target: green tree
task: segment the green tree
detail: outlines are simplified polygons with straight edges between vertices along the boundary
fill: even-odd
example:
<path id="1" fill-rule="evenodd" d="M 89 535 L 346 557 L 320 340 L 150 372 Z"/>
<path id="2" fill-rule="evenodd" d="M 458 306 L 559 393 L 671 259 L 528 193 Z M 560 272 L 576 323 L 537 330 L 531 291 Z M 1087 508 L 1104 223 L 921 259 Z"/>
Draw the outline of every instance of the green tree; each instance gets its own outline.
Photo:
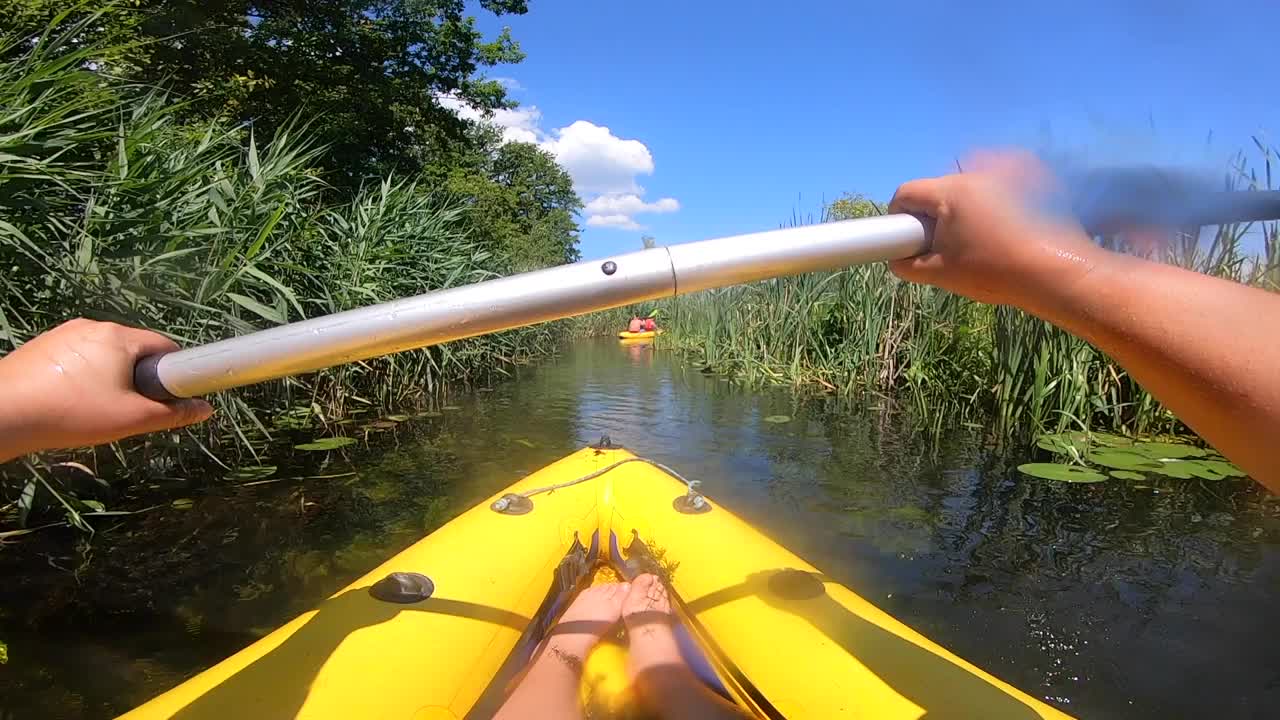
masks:
<path id="1" fill-rule="evenodd" d="M 445 93 L 483 111 L 511 104 L 498 83 L 482 79 L 480 68 L 521 58 L 518 49 L 505 31 L 489 42 L 479 34 L 460 0 L 207 0 L 139 0 L 141 9 L 94 1 L 67 12 L 52 0 L 24 0 L 11 9 L 20 34 L 35 36 L 46 30 L 48 19 L 70 11 L 74 18 L 54 24 L 70 47 L 81 47 L 86 55 L 78 60 L 83 88 L 62 88 L 82 103 L 100 82 L 92 68 L 108 64 L 111 76 L 128 75 L 146 86 L 173 87 L 184 102 L 166 109 L 195 127 L 211 119 L 224 125 L 248 124 L 260 145 L 293 122 L 305 123 L 304 136 L 325 149 L 314 157 L 330 184 L 352 192 L 392 176 L 407 176 L 424 187 L 442 189 L 464 200 L 471 237 L 489 252 L 494 269 L 501 272 L 553 265 L 577 259 L 578 227 L 574 218 L 581 205 L 568 176 L 546 152 L 527 144 L 504 144 L 497 129 L 463 120 L 438 101 Z M 480 5 L 498 14 L 525 12 L 525 0 L 488 0 Z M 97 157 L 114 139 L 111 135 L 73 143 L 88 158 Z M 94 105 L 106 113 L 110 100 Z"/>
<path id="2" fill-rule="evenodd" d="M 579 229 L 574 217 L 583 205 L 574 190 L 571 178 L 549 153 L 534 145 L 526 143 L 505 143 L 498 148 L 493 160 L 492 179 L 513 198 L 516 233 L 508 240 L 512 257 L 525 268 L 540 267 L 575 261 L 580 258 L 577 246 Z"/>
<path id="3" fill-rule="evenodd" d="M 860 218 L 881 215 L 885 213 L 884 208 L 874 201 L 859 193 L 844 193 L 841 197 L 827 206 L 826 211 L 827 219 L 834 221 Z"/>
<path id="4" fill-rule="evenodd" d="M 413 173 L 451 145 L 466 142 L 466 123 L 438 102 L 441 96 L 450 95 L 484 111 L 511 106 L 500 83 L 484 78 L 484 69 L 524 59 L 507 29 L 488 39 L 479 31 L 463 0 L 95 0 L 79 7 L 84 14 L 110 9 L 85 34 L 135 39 L 125 71 L 136 80 L 169 88 L 185 101 L 184 113 L 251 124 L 258 137 L 270 137 L 300 114 L 308 119 L 308 134 L 329 147 L 322 160 L 332 184 L 353 189 L 393 172 Z M 0 0 L 10 26 L 35 34 L 63 7 L 51 0 Z M 480 7 L 499 16 L 527 12 L 527 0 L 480 0 Z"/>
<path id="5" fill-rule="evenodd" d="M 583 205 L 573 189 L 572 180 L 549 153 L 529 143 L 504 143 L 495 128 L 476 124 L 469 132 L 469 145 L 456 145 L 424 170 L 426 184 L 444 189 L 465 200 L 471 234 L 495 255 L 511 259 L 506 270 L 519 271 L 576 261 L 579 257 L 577 246 L 579 228 L 574 217 Z"/>

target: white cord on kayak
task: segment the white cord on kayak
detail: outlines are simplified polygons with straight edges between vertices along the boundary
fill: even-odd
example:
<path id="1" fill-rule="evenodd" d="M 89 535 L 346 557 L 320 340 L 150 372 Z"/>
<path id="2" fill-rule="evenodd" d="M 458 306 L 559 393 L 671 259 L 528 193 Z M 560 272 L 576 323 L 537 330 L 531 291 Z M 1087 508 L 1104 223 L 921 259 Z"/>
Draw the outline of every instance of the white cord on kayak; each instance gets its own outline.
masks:
<path id="1" fill-rule="evenodd" d="M 685 484 L 691 494 L 696 494 L 696 488 L 700 485 L 700 481 L 686 479 L 675 470 L 659 462 L 640 457 L 632 457 L 618 461 L 579 478 L 573 480 L 538 488 L 518 494 L 526 498 L 546 492 L 550 492 L 594 479 L 624 464 L 632 462 L 641 462 L 658 468 Z"/>

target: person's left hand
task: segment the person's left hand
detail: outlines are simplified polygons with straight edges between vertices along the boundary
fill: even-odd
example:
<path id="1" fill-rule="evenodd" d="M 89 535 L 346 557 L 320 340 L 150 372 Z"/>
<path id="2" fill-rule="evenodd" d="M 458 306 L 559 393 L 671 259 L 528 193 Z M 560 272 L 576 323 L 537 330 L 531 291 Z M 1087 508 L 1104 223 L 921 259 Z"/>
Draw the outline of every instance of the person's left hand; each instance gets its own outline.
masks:
<path id="1" fill-rule="evenodd" d="M 133 435 L 179 427 L 208 419 L 213 409 L 206 401 L 193 398 L 160 403 L 139 394 L 134 388 L 133 375 L 135 363 L 144 356 L 178 350 L 176 343 L 156 333 L 105 322 L 76 318 L 34 338 L 0 360 L 0 463 L 23 454 L 45 450 L 102 444 Z"/>

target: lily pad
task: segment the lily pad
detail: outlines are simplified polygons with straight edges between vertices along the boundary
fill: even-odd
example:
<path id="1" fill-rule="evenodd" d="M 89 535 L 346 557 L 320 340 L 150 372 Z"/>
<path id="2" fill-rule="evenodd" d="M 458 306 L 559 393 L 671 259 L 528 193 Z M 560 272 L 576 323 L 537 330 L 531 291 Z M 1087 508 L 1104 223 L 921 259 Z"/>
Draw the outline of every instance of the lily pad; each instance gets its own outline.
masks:
<path id="1" fill-rule="evenodd" d="M 1196 459 L 1192 460 L 1177 461 L 1179 470 L 1188 472 L 1194 477 L 1207 480 L 1223 480 L 1229 477 L 1246 477 L 1245 473 L 1229 462 L 1213 460 Z M 1175 461 L 1168 461 L 1166 465 L 1171 464 Z"/>
<path id="2" fill-rule="evenodd" d="M 1233 464 L 1224 460 L 1210 459 L 1198 459 L 1196 464 L 1218 473 L 1225 477 L 1242 478 L 1248 476 L 1245 472 Z"/>
<path id="3" fill-rule="evenodd" d="M 441 407 L 441 410 L 450 412 L 454 411 L 458 411 L 462 409 L 460 406 L 452 405 L 446 405 Z"/>
<path id="4" fill-rule="evenodd" d="M 1167 462 L 1161 462 L 1158 468 L 1152 470 L 1152 472 L 1170 477 L 1181 479 L 1190 479 L 1197 476 L 1190 461 L 1180 460 L 1174 459 Z"/>
<path id="5" fill-rule="evenodd" d="M 1207 480 L 1217 481 L 1226 479 L 1226 475 L 1206 466 L 1202 465 L 1195 461 L 1190 461 L 1186 463 L 1187 469 L 1194 477 Z"/>
<path id="6" fill-rule="evenodd" d="M 761 419 L 765 422 L 776 424 L 788 423 L 793 419 L 787 415 L 770 415 Z"/>
<path id="7" fill-rule="evenodd" d="M 270 466 L 244 466 L 237 468 L 225 476 L 226 479 L 239 481 L 264 479 L 273 475 L 277 472 L 277 466 L 272 465 Z"/>
<path id="8" fill-rule="evenodd" d="M 368 429 L 383 430 L 391 429 L 397 426 L 396 422 L 385 420 L 377 420 L 366 424 L 364 428 Z"/>
<path id="9" fill-rule="evenodd" d="M 189 509 L 193 506 L 194 502 L 191 498 L 181 498 L 172 501 L 171 506 L 176 509 L 184 510 Z"/>
<path id="10" fill-rule="evenodd" d="M 411 418 L 407 415 L 399 414 L 389 415 L 385 417 L 385 420 L 394 422 L 398 423 L 407 421 Z"/>
<path id="11" fill-rule="evenodd" d="M 1042 434 L 1035 440 L 1038 447 L 1058 454 L 1069 455 L 1075 453 L 1082 454 L 1095 447 L 1114 448 L 1126 447 L 1133 445 L 1133 440 L 1119 435 L 1103 432 L 1070 431 L 1066 432 Z"/>
<path id="12" fill-rule="evenodd" d="M 1124 480 L 1139 481 L 1144 480 L 1146 476 L 1141 473 L 1125 470 L 1110 470 L 1109 475 L 1114 478 Z"/>
<path id="13" fill-rule="evenodd" d="M 1018 466 L 1018 470 L 1027 475 L 1043 479 L 1074 483 L 1093 483 L 1105 481 L 1107 477 L 1091 469 L 1078 466 L 1055 463 L 1028 463 Z"/>
<path id="14" fill-rule="evenodd" d="M 1101 466 L 1113 469 L 1135 471 L 1139 470 L 1150 471 L 1156 471 L 1160 469 L 1160 463 L 1147 457 L 1131 452 L 1127 449 L 1108 449 L 1089 451 L 1085 456 L 1088 461 Z"/>
<path id="15" fill-rule="evenodd" d="M 307 451 L 328 451 L 347 446 L 358 442 L 353 438 L 341 436 L 333 437 L 323 438 L 307 443 L 295 445 L 295 449 Z"/>
<path id="16" fill-rule="evenodd" d="M 434 411 L 425 411 L 417 414 L 418 417 L 428 417 L 432 418 L 437 417 L 441 417 L 442 413 Z"/>
<path id="17" fill-rule="evenodd" d="M 1066 432 L 1060 433 L 1047 434 L 1039 436 L 1036 441 L 1037 446 L 1054 453 L 1068 455 L 1074 451 L 1082 453 L 1088 450 L 1090 446 L 1090 440 L 1088 434 L 1083 432 Z"/>
<path id="18" fill-rule="evenodd" d="M 1166 459 L 1178 459 L 1205 456 L 1207 451 L 1190 445 L 1164 442 L 1139 442 L 1125 449 L 1130 452 L 1136 453 L 1155 460 Z"/>
<path id="19" fill-rule="evenodd" d="M 1112 447 L 1126 447 L 1134 445 L 1134 440 L 1130 438 L 1110 433 L 1100 432 L 1091 433 L 1092 438 L 1095 443 Z"/>

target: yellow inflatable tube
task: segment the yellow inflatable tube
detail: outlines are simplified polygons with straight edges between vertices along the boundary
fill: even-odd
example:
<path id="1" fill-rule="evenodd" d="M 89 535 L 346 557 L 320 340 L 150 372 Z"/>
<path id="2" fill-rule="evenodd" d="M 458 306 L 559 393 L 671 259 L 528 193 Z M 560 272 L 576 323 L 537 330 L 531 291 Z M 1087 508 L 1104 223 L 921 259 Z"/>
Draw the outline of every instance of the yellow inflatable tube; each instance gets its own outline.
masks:
<path id="1" fill-rule="evenodd" d="M 636 332 L 622 331 L 618 332 L 618 338 L 621 340 L 631 340 L 652 339 L 664 332 L 660 329 L 657 330 Z"/>
<path id="2" fill-rule="evenodd" d="M 365 718 L 419 720 L 482 717 L 499 702 L 507 681 L 564 605 L 565 588 L 582 579 L 583 563 L 611 565 L 624 575 L 634 574 L 642 561 L 666 568 L 681 618 L 725 694 L 751 714 L 763 718 L 1061 718 L 1066 716 L 955 656 L 829 578 L 713 501 L 692 504 L 684 483 L 622 449 L 587 448 L 546 467 L 468 511 L 350 585 L 324 603 L 219 664 L 123 716 L 131 720 L 166 718 Z M 410 584 L 390 602 L 383 579 L 392 573 L 416 573 L 430 579 L 430 587 Z M 580 481 L 509 502 L 503 513 L 492 508 L 500 497 Z"/>

